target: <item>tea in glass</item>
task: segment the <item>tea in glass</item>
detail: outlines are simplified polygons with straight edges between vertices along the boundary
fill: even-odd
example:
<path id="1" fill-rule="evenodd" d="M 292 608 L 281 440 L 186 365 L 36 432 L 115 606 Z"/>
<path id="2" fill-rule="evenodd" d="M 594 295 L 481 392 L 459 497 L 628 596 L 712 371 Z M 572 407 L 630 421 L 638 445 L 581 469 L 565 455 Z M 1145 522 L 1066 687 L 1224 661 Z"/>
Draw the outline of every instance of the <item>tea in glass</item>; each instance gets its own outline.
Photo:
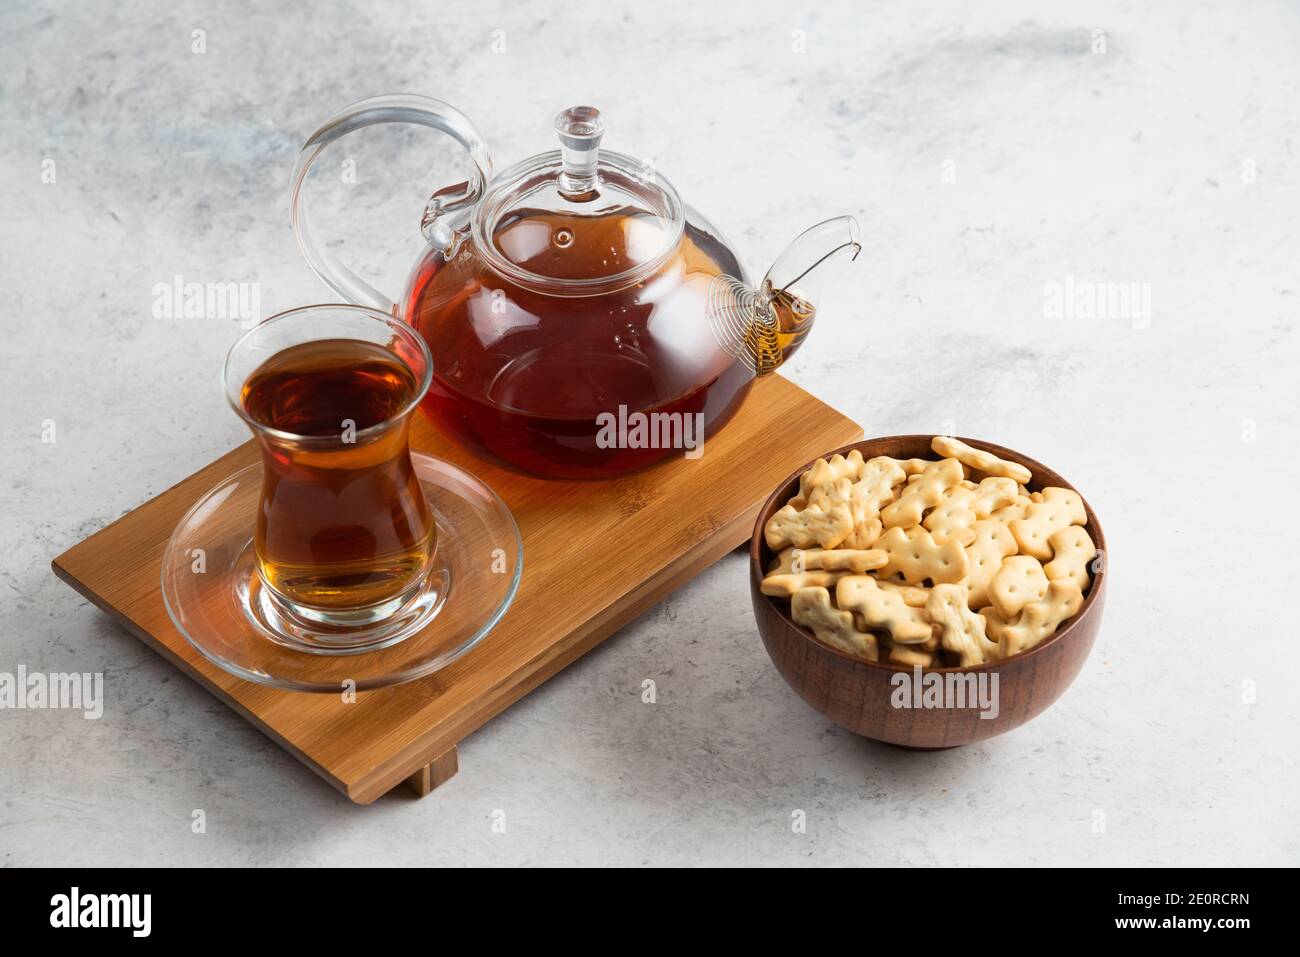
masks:
<path id="1" fill-rule="evenodd" d="M 410 415 L 428 386 L 427 348 L 403 323 L 357 307 L 311 307 L 264 322 L 231 353 L 242 382 L 232 400 L 251 427 L 263 453 L 263 484 L 254 541 L 261 583 L 292 612 L 308 620 L 351 622 L 378 618 L 421 586 L 437 541 L 435 524 L 408 452 Z M 329 310 L 344 322 L 331 322 L 311 310 Z"/>

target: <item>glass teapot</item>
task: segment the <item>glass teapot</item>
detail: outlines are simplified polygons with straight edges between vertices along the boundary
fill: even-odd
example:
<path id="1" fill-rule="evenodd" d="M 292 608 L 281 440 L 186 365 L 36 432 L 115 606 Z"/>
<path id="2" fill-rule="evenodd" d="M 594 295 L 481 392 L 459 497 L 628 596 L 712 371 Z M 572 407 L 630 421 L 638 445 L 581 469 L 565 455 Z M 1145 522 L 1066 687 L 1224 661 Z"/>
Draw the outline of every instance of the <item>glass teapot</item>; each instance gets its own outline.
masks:
<path id="1" fill-rule="evenodd" d="M 422 406 L 436 425 L 481 455 L 526 472 L 553 478 L 601 478 L 639 469 L 671 455 L 699 456 L 706 438 L 725 425 L 746 397 L 755 378 L 772 372 L 796 350 L 811 328 L 825 263 L 860 250 L 856 220 L 847 215 L 814 225 L 791 242 L 755 288 L 730 245 L 652 166 L 600 147 L 605 121 L 594 107 L 565 109 L 554 121 L 561 149 L 532 156 L 494 175 L 485 141 L 467 116 L 440 100 L 414 95 L 389 95 L 364 100 L 338 113 L 307 140 L 293 174 L 292 212 L 295 235 L 312 269 L 345 300 L 391 312 L 418 329 L 433 355 L 433 382 Z M 427 245 L 396 304 L 342 264 L 310 226 L 304 185 L 311 168 L 328 144 L 363 127 L 388 123 L 418 124 L 449 134 L 467 150 L 474 168 L 471 180 L 438 189 L 427 202 L 420 227 Z"/>

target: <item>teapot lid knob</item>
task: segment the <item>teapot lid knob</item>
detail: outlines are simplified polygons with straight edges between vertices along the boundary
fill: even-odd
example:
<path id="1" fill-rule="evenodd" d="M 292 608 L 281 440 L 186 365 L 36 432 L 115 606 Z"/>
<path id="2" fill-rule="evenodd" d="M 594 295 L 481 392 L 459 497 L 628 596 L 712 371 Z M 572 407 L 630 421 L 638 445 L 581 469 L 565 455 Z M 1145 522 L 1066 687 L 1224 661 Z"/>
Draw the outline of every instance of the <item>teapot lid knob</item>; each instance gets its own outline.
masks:
<path id="1" fill-rule="evenodd" d="M 605 120 L 597 108 L 589 106 L 576 106 L 563 111 L 557 116 L 554 124 L 561 146 L 563 168 L 558 180 L 558 189 L 561 195 L 572 201 L 586 201 L 596 197 L 598 185 L 597 166 L 600 140 L 605 130 Z"/>

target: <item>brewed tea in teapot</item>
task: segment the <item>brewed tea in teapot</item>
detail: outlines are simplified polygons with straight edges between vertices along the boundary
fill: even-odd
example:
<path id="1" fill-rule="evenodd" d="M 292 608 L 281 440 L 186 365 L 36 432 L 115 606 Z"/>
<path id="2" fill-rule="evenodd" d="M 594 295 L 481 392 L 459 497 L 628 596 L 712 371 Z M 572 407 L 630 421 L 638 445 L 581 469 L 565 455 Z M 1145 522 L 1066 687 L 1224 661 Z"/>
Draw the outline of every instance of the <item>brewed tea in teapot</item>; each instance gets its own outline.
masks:
<path id="1" fill-rule="evenodd" d="M 478 453 L 517 469 L 552 478 L 602 478 L 639 469 L 682 451 L 681 439 L 705 440 L 724 425 L 744 400 L 755 378 L 773 371 L 796 350 L 812 325 L 823 263 L 860 248 L 855 219 L 845 216 L 811 227 L 790 245 L 755 289 L 729 244 L 654 168 L 600 147 L 605 121 L 591 106 L 566 110 L 554 121 L 561 149 L 534 156 L 494 176 L 483 138 L 463 114 L 446 104 L 425 97 L 395 96 L 364 101 L 336 116 L 307 141 L 294 174 L 294 227 L 308 261 L 329 286 L 351 301 L 391 311 L 419 330 L 433 357 L 433 381 L 422 407 L 439 427 Z M 310 229 L 304 185 L 308 171 L 327 144 L 359 127 L 388 122 L 418 123 L 443 131 L 462 142 L 474 163 L 475 178 L 434 192 L 420 224 L 426 243 L 399 302 L 391 301 L 341 264 Z M 629 440 L 603 426 L 637 415 L 664 428 L 650 430 L 652 442 Z"/>

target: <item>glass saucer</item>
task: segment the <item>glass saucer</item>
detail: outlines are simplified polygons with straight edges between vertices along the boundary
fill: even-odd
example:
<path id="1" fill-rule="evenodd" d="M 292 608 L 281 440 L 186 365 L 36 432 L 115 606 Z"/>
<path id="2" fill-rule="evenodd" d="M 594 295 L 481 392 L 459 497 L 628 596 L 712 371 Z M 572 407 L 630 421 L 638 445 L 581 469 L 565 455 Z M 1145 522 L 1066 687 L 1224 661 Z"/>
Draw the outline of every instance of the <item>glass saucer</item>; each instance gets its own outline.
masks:
<path id="1" fill-rule="evenodd" d="M 286 689 L 316 692 L 375 689 L 423 677 L 449 664 L 484 638 L 504 615 L 518 589 L 522 570 L 522 538 L 508 507 L 487 485 L 447 461 L 412 451 L 412 460 L 437 524 L 437 546 L 428 576 L 363 640 L 332 641 L 330 633 L 306 620 L 290 620 L 269 598 L 256 571 L 252 541 L 262 484 L 261 463 L 238 470 L 203 496 L 177 525 L 162 559 L 161 584 L 166 609 L 179 632 L 201 654 L 225 670 L 247 680 Z"/>

